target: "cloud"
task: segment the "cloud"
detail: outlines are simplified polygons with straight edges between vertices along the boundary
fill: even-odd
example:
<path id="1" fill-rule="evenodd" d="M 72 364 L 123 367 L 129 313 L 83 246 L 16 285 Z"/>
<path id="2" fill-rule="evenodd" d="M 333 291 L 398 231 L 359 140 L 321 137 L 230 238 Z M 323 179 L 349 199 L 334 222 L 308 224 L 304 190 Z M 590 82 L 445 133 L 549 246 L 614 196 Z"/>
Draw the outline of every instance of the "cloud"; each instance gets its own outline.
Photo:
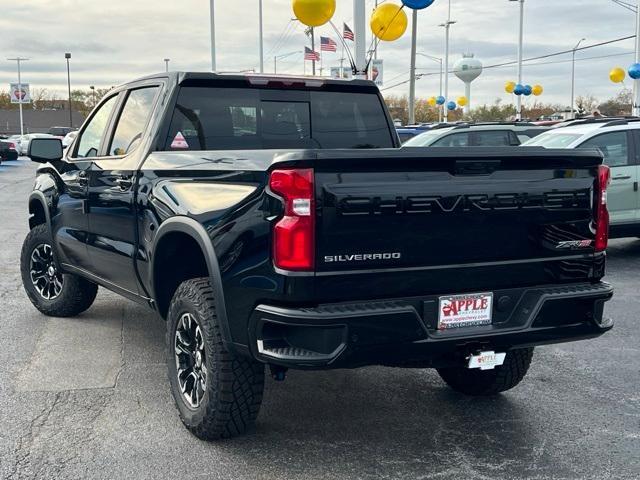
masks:
<path id="1" fill-rule="evenodd" d="M 66 87 L 66 66 L 63 53 L 70 50 L 72 88 L 106 87 L 164 69 L 163 58 L 171 58 L 171 69 L 206 70 L 210 67 L 208 2 L 201 0 L 164 1 L 140 0 L 81 1 L 77 0 L 22 0 L 18 9 L 4 9 L 0 21 L 3 57 L 21 55 L 32 59 L 24 64 L 23 79 L 35 88 L 44 87 L 64 93 Z M 525 1 L 525 58 L 571 48 L 581 37 L 587 37 L 586 45 L 634 34 L 634 15 L 608 0 Z M 518 5 L 504 0 L 452 0 L 452 18 L 458 22 L 451 27 L 451 64 L 465 52 L 472 52 L 487 65 L 515 60 L 518 22 Z M 223 71 L 258 69 L 258 24 L 257 1 L 216 0 L 218 69 Z M 577 94 L 593 94 L 603 99 L 615 95 L 621 88 L 608 82 L 608 72 L 615 64 L 625 67 L 632 62 L 633 40 L 578 53 L 576 66 Z M 271 72 L 275 55 L 302 50 L 309 43 L 300 24 L 292 20 L 290 0 L 264 0 L 265 68 Z M 570 90 L 570 54 L 548 60 L 565 62 L 525 67 L 525 82 L 545 85 L 544 101 L 567 104 Z M 446 19 L 446 0 L 437 0 L 433 6 L 419 12 L 418 51 L 440 57 L 444 50 L 444 31 L 438 25 Z M 408 79 L 410 41 L 407 33 L 400 41 L 380 44 L 379 57 L 384 59 L 386 86 Z M 511 101 L 502 89 L 504 81 L 515 78 L 516 68 L 512 66 L 487 70 L 473 85 L 474 103 L 492 102 L 496 97 Z M 424 97 L 438 93 L 437 64 L 419 56 L 419 72 L 430 73 L 417 82 L 417 95 Z M 278 61 L 278 72 L 302 73 L 304 69 L 301 53 Z M 334 23 L 339 26 L 344 20 L 353 27 L 352 0 L 339 0 Z M 16 80 L 15 63 L 0 58 L 0 87 Z M 451 75 L 451 98 L 463 93 L 462 83 Z M 337 54 L 325 54 L 324 67 L 339 65 L 340 49 Z M 337 36 L 328 25 L 317 29 L 317 35 Z M 406 94 L 409 86 L 404 83 L 386 93 Z M 602 55 L 618 55 L 606 58 L 580 60 Z M 368 12 L 375 0 L 367 0 Z"/>

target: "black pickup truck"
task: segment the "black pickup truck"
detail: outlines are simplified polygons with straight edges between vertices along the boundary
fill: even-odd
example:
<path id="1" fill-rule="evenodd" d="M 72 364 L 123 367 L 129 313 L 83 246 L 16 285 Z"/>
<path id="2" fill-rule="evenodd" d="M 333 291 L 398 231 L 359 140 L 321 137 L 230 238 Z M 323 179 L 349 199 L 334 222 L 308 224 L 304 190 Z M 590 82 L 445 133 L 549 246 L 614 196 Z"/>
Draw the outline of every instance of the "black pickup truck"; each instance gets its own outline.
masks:
<path id="1" fill-rule="evenodd" d="M 379 91 L 371 82 L 194 73 L 169 73 L 140 79 L 110 91 L 85 122 L 73 144 L 64 152 L 58 139 L 32 139 L 30 159 L 41 163 L 29 201 L 30 229 L 21 254 L 23 284 L 31 301 L 44 315 L 75 316 L 92 306 L 99 285 L 153 308 L 167 324 L 167 362 L 170 386 L 183 422 L 199 438 L 214 439 L 242 433 L 255 421 L 261 402 L 266 364 L 276 379 L 283 379 L 287 369 L 324 369 L 382 365 L 435 369 L 453 389 L 471 395 L 489 395 L 510 389 L 522 380 L 531 362 L 534 346 L 597 337 L 614 325 L 603 314 L 604 303 L 613 295 L 612 287 L 603 281 L 609 222 L 605 196 L 610 174 L 599 152 L 517 148 L 483 149 L 402 149 Z"/>

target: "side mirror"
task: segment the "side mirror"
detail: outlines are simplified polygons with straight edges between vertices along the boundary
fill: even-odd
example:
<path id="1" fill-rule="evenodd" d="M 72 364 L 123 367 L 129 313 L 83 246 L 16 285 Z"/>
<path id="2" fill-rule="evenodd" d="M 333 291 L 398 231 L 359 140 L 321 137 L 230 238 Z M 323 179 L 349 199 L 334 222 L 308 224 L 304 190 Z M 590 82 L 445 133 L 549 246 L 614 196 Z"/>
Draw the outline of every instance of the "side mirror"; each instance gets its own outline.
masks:
<path id="1" fill-rule="evenodd" d="M 29 143 L 28 151 L 27 155 L 32 161 L 40 163 L 47 163 L 53 161 L 62 159 L 63 153 L 62 143 L 60 139 L 56 138 L 33 138 Z"/>

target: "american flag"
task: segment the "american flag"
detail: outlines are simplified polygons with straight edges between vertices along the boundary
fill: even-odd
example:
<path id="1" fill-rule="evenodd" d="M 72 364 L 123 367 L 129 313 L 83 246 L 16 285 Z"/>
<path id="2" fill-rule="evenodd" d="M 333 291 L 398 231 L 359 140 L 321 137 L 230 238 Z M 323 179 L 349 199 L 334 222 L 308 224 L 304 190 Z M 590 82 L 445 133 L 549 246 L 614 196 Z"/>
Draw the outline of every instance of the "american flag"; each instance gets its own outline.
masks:
<path id="1" fill-rule="evenodd" d="M 321 51 L 325 51 L 336 52 L 337 50 L 337 43 L 330 38 L 321 36 L 320 38 L 321 46 Z"/>
<path id="2" fill-rule="evenodd" d="M 354 34 L 353 32 L 346 23 L 343 23 L 343 38 L 346 39 L 353 41 L 354 41 Z"/>
<path id="3" fill-rule="evenodd" d="M 314 51 L 307 47 L 305 47 L 304 55 L 304 59 L 307 60 L 316 61 L 320 61 L 320 55 L 319 53 Z"/>

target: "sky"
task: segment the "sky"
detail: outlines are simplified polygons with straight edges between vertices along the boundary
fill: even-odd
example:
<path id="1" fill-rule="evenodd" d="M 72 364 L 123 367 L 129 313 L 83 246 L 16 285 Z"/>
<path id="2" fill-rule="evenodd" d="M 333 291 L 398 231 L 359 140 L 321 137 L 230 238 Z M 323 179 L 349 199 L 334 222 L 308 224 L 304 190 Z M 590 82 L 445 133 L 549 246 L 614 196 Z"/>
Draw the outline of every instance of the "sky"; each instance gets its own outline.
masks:
<path id="1" fill-rule="evenodd" d="M 31 84 L 31 88 L 46 88 L 63 96 L 66 89 L 66 67 L 64 52 L 71 52 L 71 88 L 110 87 L 164 69 L 163 58 L 170 58 L 171 70 L 208 71 L 210 65 L 209 1 L 205 0 L 105 0 L 21 0 L 18 8 L 4 8 L 0 20 L 0 88 L 7 90 L 9 82 L 17 81 L 16 64 L 4 58 L 19 56 L 30 58 L 23 64 L 22 80 Z M 571 49 L 584 36 L 584 46 L 635 34 L 635 14 L 609 0 L 525 0 L 524 57 L 528 58 Z M 518 33 L 518 3 L 506 0 L 451 0 L 452 19 L 450 51 L 452 64 L 465 53 L 472 53 L 487 66 L 516 60 Z M 258 0 L 216 0 L 217 63 L 219 72 L 259 69 Z M 264 0 L 264 28 L 265 72 L 272 72 L 274 55 L 299 52 L 278 61 L 278 73 L 302 74 L 305 69 L 301 51 L 308 44 L 302 24 L 292 21 L 291 0 Z M 615 95 L 623 88 L 608 81 L 608 71 L 615 66 L 628 67 L 633 61 L 634 40 L 576 52 L 576 95 L 593 95 L 603 100 Z M 539 65 L 525 64 L 523 83 L 540 84 L 546 89 L 541 101 L 566 105 L 570 103 L 571 53 L 544 60 Z M 410 45 L 410 28 L 400 40 L 380 43 L 378 57 L 384 59 L 384 94 L 408 94 L 408 83 L 388 88 L 409 79 Z M 446 20 L 447 0 L 436 0 L 432 6 L 419 12 L 417 51 L 438 57 L 444 57 L 444 29 L 437 26 Z M 504 93 L 504 82 L 516 79 L 516 65 L 486 70 L 472 85 L 472 104 L 492 103 L 497 97 L 508 103 L 513 97 Z M 416 72 L 426 74 L 415 83 L 418 98 L 438 95 L 438 64 L 418 55 Z M 338 0 L 333 23 L 339 26 L 345 21 L 353 28 L 353 1 Z M 450 99 L 464 94 L 463 82 L 450 75 Z M 324 52 L 323 65 L 338 66 L 341 50 L 336 53 Z M 329 25 L 317 28 L 317 35 L 330 36 L 340 41 Z M 367 16 L 371 14 L 375 0 L 367 0 Z"/>

